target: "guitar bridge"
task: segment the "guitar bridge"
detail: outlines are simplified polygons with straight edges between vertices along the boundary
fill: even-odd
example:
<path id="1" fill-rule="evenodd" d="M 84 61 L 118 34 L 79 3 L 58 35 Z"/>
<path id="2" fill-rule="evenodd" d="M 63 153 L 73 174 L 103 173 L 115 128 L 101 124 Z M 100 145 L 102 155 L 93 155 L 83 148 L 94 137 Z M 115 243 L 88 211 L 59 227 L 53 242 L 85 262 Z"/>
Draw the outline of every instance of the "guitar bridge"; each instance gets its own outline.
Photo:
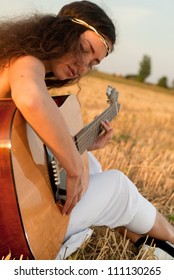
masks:
<path id="1" fill-rule="evenodd" d="M 59 169 L 58 163 L 51 151 L 50 151 L 48 147 L 45 146 L 45 150 L 48 168 L 49 175 L 51 186 L 53 192 L 55 203 L 56 203 L 60 200 L 63 205 L 65 204 L 66 198 L 66 173 L 64 169 L 63 168 Z"/>

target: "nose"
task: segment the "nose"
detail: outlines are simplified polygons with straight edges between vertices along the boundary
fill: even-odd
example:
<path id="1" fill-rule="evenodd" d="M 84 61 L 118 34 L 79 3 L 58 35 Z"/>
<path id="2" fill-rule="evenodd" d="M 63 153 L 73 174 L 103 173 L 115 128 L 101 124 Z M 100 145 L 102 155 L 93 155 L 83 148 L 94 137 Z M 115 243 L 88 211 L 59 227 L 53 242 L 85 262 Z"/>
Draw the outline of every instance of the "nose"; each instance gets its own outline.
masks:
<path id="1" fill-rule="evenodd" d="M 90 64 L 84 63 L 76 63 L 77 68 L 78 70 L 77 71 L 79 76 L 82 76 L 89 72 L 89 70 L 92 68 L 88 65 Z"/>
<path id="2" fill-rule="evenodd" d="M 80 66 L 79 69 L 79 74 L 82 76 L 86 74 L 90 71 L 90 68 L 87 66 Z"/>

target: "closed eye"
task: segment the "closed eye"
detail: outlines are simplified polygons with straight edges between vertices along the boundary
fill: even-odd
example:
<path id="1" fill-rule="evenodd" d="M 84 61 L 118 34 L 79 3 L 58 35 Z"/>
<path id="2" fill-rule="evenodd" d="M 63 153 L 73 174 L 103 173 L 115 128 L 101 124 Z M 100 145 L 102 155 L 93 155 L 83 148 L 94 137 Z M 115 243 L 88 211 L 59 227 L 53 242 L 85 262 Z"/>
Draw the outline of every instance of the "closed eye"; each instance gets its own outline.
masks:
<path id="1" fill-rule="evenodd" d="M 86 53 L 86 54 L 90 53 L 91 49 L 89 46 L 84 46 L 81 42 L 80 44 L 80 50 L 82 53 Z"/>
<path id="2" fill-rule="evenodd" d="M 93 54 L 95 54 L 95 51 L 91 43 L 88 39 L 86 39 L 82 42 L 84 43 L 80 43 L 80 49 L 82 53 L 87 54 L 91 52 Z M 98 65 L 100 62 L 101 61 L 97 58 L 93 58 L 93 60 L 88 64 L 88 68 L 91 69 L 96 65 Z"/>

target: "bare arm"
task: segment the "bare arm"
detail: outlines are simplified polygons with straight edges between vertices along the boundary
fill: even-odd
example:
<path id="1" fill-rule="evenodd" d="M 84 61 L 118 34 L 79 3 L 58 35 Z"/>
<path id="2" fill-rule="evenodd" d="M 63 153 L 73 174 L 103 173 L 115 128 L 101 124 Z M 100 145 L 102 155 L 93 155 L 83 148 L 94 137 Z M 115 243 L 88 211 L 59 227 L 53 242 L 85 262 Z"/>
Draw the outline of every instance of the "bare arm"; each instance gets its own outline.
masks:
<path id="1" fill-rule="evenodd" d="M 19 59 L 10 66 L 9 75 L 9 80 L 13 99 L 16 105 L 26 120 L 38 134 L 43 141 L 52 151 L 61 164 L 65 169 L 67 173 L 67 199 L 63 210 L 63 214 L 65 213 L 69 214 L 79 199 L 83 186 L 83 163 L 81 157 L 76 148 L 63 117 L 58 107 L 49 95 L 44 81 L 45 73 L 45 68 L 43 63 L 34 57 L 27 56 Z"/>

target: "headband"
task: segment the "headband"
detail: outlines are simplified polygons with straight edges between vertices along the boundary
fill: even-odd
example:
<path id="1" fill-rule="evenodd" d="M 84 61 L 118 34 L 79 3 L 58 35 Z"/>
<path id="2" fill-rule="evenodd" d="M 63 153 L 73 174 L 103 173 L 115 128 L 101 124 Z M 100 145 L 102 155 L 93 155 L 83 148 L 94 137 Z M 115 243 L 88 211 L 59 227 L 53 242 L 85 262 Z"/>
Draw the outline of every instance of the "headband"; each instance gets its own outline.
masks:
<path id="1" fill-rule="evenodd" d="M 111 54 L 111 50 L 106 40 L 95 28 L 84 21 L 76 18 L 72 18 L 71 21 L 78 24 L 82 25 L 88 28 L 96 33 L 104 44 L 106 48 L 107 52 L 107 56 L 110 52 Z"/>

